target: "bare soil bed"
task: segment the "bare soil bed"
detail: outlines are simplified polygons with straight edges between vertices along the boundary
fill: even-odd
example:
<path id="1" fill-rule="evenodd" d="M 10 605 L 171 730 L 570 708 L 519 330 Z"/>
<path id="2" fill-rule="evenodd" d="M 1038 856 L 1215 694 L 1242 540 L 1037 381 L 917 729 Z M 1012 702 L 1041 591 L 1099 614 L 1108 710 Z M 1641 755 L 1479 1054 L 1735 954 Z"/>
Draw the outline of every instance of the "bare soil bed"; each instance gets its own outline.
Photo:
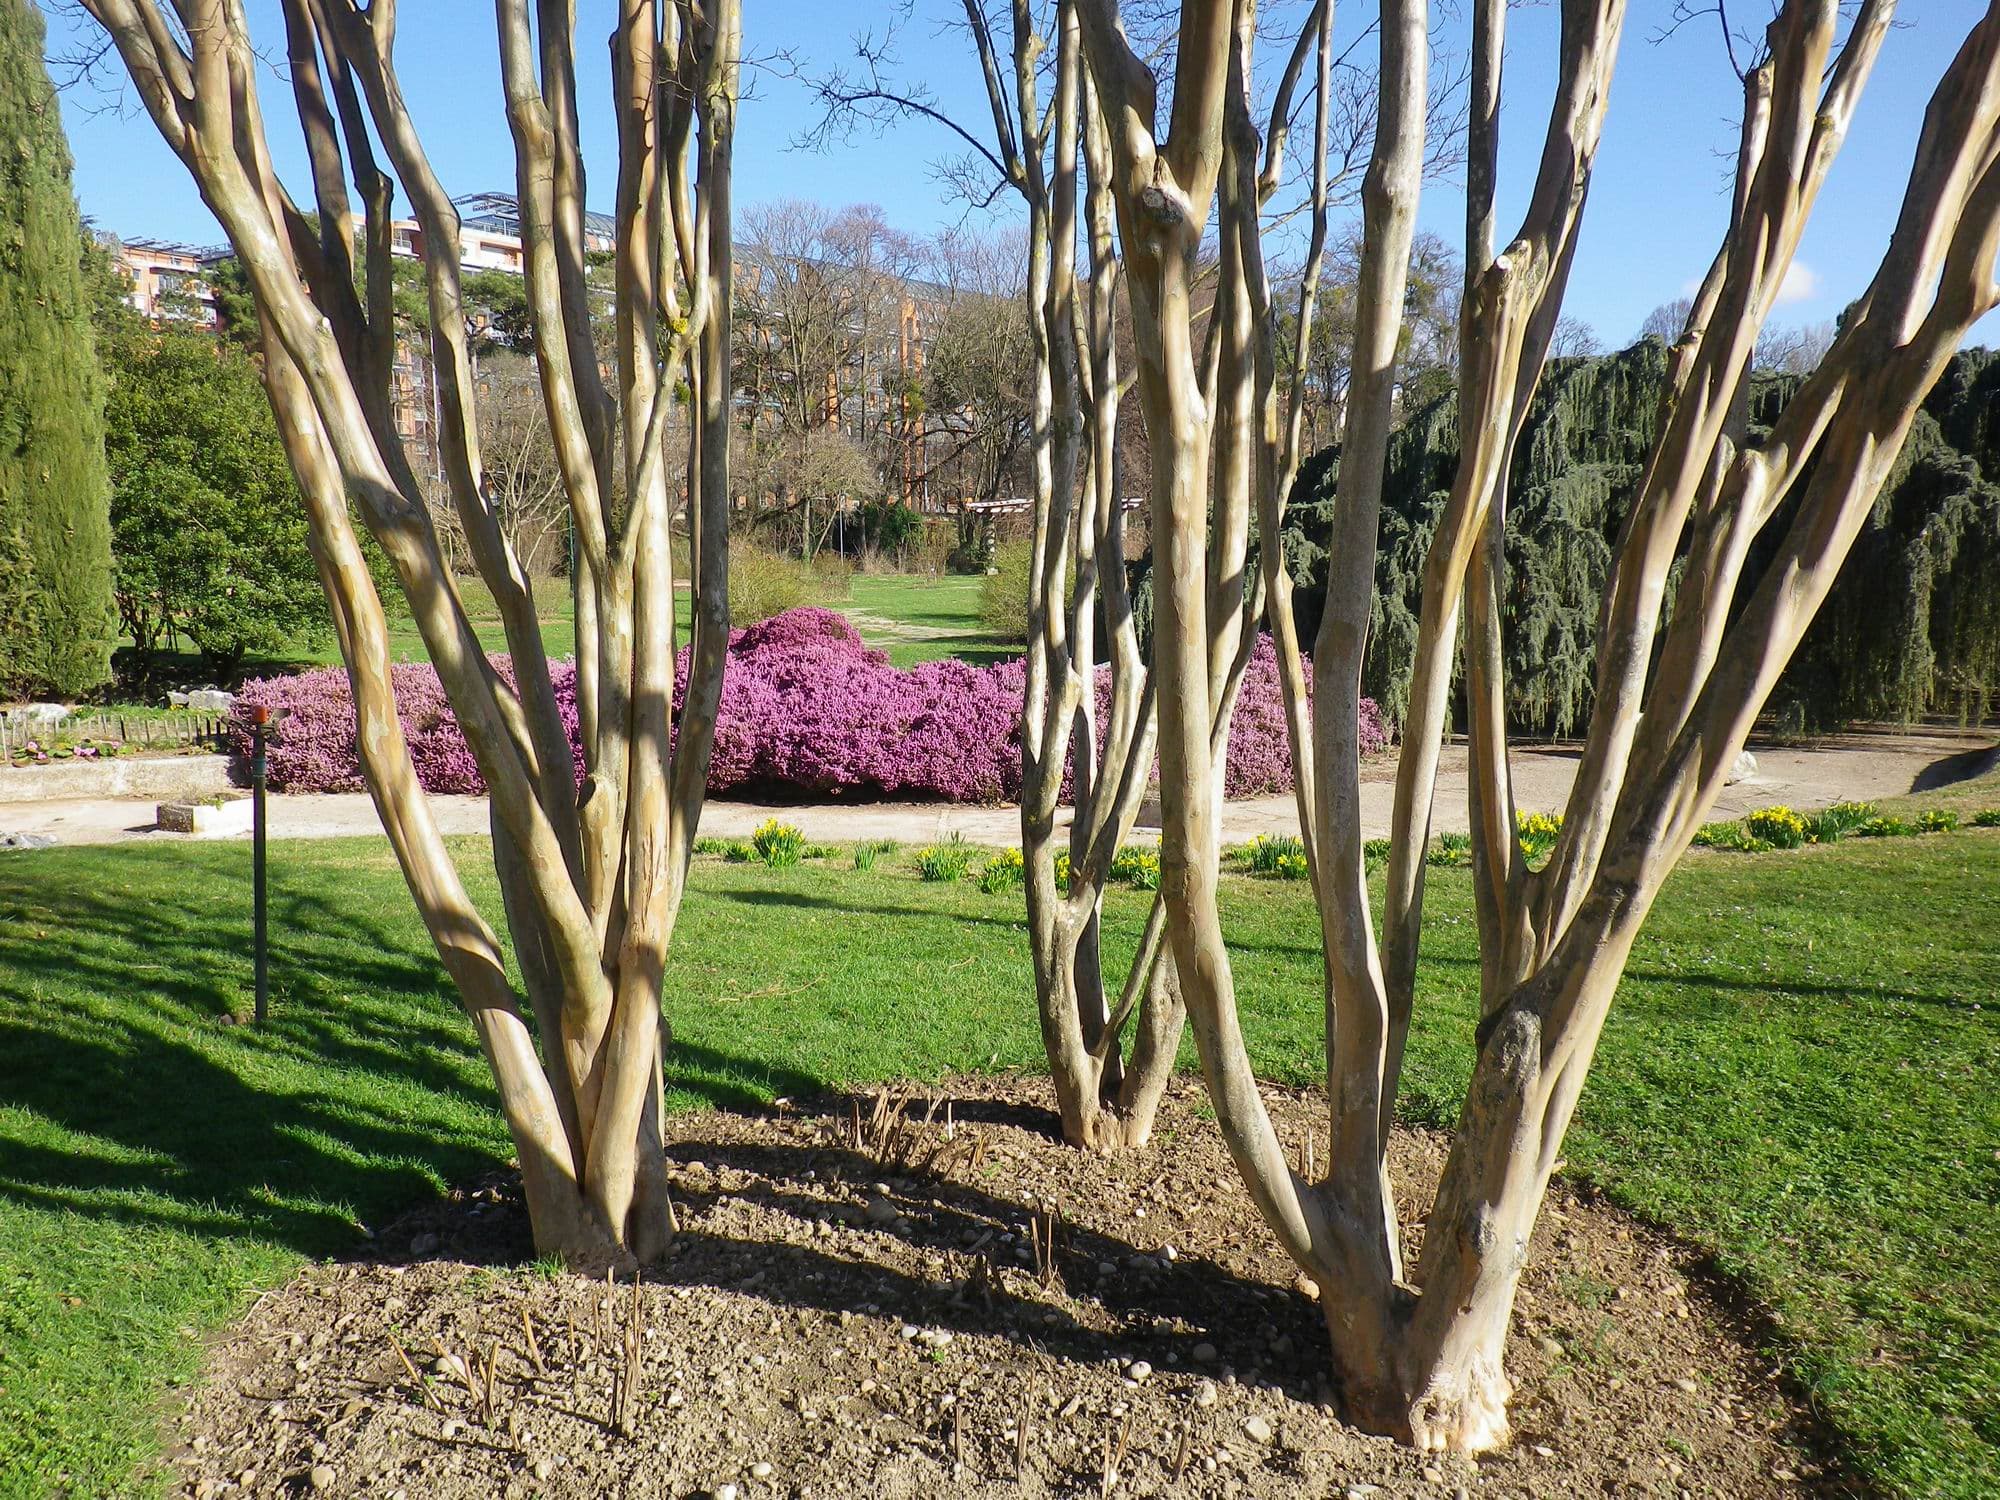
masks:
<path id="1" fill-rule="evenodd" d="M 1250 1209 L 1195 1084 L 1180 1083 L 1162 1110 L 1156 1146 L 1125 1158 L 1090 1158 L 1061 1147 L 1034 1079 L 962 1079 L 943 1089 L 951 1113 L 871 1120 L 871 1101 L 834 1100 L 759 1117 L 710 1112 L 673 1117 L 668 1145 L 683 1234 L 636 1289 L 535 1266 L 513 1181 L 499 1177 L 422 1208 L 376 1234 L 368 1255 L 316 1267 L 267 1297 L 211 1348 L 206 1377 L 170 1435 L 172 1492 L 200 1496 L 333 1494 L 444 1500 L 466 1497 L 835 1497 L 1130 1495 L 1365 1496 L 1782 1495 L 1838 1489 L 1814 1432 L 1696 1257 L 1573 1185 L 1558 1183 L 1541 1220 L 1510 1347 L 1516 1444 L 1477 1462 L 1417 1454 L 1341 1424 L 1318 1306 Z M 1412 1131 L 1397 1138 L 1394 1163 L 1407 1200 L 1427 1201 L 1442 1161 L 1441 1139 Z M 1318 1098 L 1269 1091 L 1280 1133 L 1295 1151 L 1325 1114 Z M 1042 1243 L 1047 1211 L 1057 1214 L 1052 1274 Z"/>

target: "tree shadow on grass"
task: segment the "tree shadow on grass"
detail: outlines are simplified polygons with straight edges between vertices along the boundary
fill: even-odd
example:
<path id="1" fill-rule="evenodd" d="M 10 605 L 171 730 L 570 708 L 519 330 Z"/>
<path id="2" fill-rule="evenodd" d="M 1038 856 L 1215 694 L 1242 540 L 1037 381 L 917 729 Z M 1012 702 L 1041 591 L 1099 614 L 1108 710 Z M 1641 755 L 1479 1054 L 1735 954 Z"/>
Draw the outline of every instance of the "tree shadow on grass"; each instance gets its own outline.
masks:
<path id="1" fill-rule="evenodd" d="M 140 859 L 119 868 L 115 886 L 103 858 L 46 861 L 0 874 L 0 1214 L 11 1203 L 173 1228 L 210 1238 L 250 1237 L 321 1255 L 353 1244 L 362 1220 L 399 1209 L 504 1159 L 506 1141 L 470 1028 L 450 999 L 435 958 L 313 867 L 273 874 L 273 1017 L 261 1026 L 234 1024 L 250 1008 L 249 862 L 206 851 L 168 867 Z"/>
<path id="2" fill-rule="evenodd" d="M 377 892 L 345 886 L 318 862 L 274 870 L 271 887 L 273 1006 L 268 1022 L 252 1026 L 249 862 L 230 851 L 196 850 L 165 868 L 142 855 L 114 889 L 101 858 L 44 860 L 0 869 L 0 1214 L 9 1203 L 167 1227 L 210 1238 L 251 1237 L 319 1256 L 352 1247 L 363 1224 L 401 1211 L 503 1163 L 510 1148 L 478 1044 L 420 927 L 383 918 Z M 669 1053 L 670 1088 L 698 1103 L 757 1108 L 773 1094 L 803 1096 L 826 1088 L 826 1080 L 743 1053 L 676 1041 Z"/>
<path id="3" fill-rule="evenodd" d="M 1942 757 L 1925 766 L 1913 777 L 1909 792 L 1920 793 L 1947 787 L 1979 776 L 2000 764 L 2000 747 L 1981 746 Z"/>
<path id="4" fill-rule="evenodd" d="M 799 891 L 760 888 L 716 891 L 709 893 L 712 898 L 758 907 L 791 907 L 809 910 L 821 910 L 858 918 L 887 917 L 946 924 L 950 926 L 979 925 L 998 927 L 1011 932 L 1024 931 L 1025 920 L 1018 916 L 1001 916 L 914 906 L 900 906 L 880 904 L 858 904 Z"/>

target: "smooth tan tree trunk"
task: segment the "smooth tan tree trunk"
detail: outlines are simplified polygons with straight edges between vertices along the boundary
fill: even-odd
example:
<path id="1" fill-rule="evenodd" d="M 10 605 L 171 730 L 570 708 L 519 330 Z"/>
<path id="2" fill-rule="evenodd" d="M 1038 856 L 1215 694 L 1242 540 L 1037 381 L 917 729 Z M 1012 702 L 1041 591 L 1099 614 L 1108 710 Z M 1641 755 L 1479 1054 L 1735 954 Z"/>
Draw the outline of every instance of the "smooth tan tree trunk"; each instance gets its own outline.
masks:
<path id="1" fill-rule="evenodd" d="M 516 151 L 527 297 L 540 385 L 578 544 L 576 684 L 587 774 L 578 789 L 528 579 L 483 476 L 458 256 L 459 218 L 424 154 L 397 72 L 391 0 L 282 0 L 288 81 L 310 164 L 310 215 L 296 206 L 265 145 L 257 46 L 236 0 L 89 0 L 151 118 L 192 174 L 246 271 L 261 324 L 265 383 L 309 514 L 310 536 L 351 680 L 363 773 L 420 912 L 479 1036 L 513 1137 L 538 1247 L 593 1266 L 654 1258 L 674 1227 L 661 1142 L 662 977 L 701 805 L 726 643 L 731 155 L 741 38 L 737 4 L 620 0 L 610 73 L 618 133 L 615 368 L 607 388 L 592 332 L 572 15 L 554 0 L 500 0 L 495 8 L 508 124 Z M 436 829 L 396 716 L 384 615 L 349 516 L 357 514 L 387 556 L 492 797 L 494 855 L 521 989 L 510 983 L 501 941 L 471 904 Z M 472 629 L 388 401 L 397 335 L 390 214 L 399 187 L 422 227 L 442 465 L 464 546 L 500 611 L 513 671 L 503 678 Z M 692 667 L 676 721 L 672 525 L 677 490 L 663 445 L 678 390 L 689 392 L 688 521 L 695 595 Z"/>

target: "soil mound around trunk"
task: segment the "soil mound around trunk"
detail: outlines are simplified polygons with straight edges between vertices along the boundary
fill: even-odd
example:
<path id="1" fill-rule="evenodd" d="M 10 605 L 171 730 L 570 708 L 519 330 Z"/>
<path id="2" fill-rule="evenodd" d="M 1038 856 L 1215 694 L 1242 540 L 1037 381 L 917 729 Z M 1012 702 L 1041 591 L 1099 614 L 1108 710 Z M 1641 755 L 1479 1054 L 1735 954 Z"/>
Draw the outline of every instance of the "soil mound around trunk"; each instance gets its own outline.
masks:
<path id="1" fill-rule="evenodd" d="M 1002 1078 L 779 1109 L 761 1118 L 713 1111 L 671 1117 L 668 1146 L 682 1230 L 672 1253 L 637 1285 L 590 1280 L 534 1263 L 515 1183 L 503 1176 L 462 1190 L 383 1229 L 362 1257 L 315 1267 L 264 1299 L 211 1348 L 206 1376 L 170 1438 L 173 1493 L 202 1496 L 330 1494 L 456 1500 L 466 1497 L 899 1497 L 1128 1495 L 1365 1496 L 1785 1495 L 1834 1489 L 1818 1437 L 1697 1257 L 1574 1185 L 1558 1183 L 1542 1215 L 1510 1345 L 1515 1445 L 1478 1461 L 1421 1455 L 1342 1425 L 1314 1289 L 1276 1250 L 1236 1179 L 1197 1084 L 1176 1083 L 1150 1149 L 1115 1158 L 1087 1157 L 1059 1144 L 1043 1080 Z M 1406 1200 L 1427 1203 L 1444 1155 L 1441 1137 L 1402 1133 L 1394 1165 Z M 1325 1116 L 1317 1097 L 1268 1091 L 1279 1133 L 1296 1153 Z"/>

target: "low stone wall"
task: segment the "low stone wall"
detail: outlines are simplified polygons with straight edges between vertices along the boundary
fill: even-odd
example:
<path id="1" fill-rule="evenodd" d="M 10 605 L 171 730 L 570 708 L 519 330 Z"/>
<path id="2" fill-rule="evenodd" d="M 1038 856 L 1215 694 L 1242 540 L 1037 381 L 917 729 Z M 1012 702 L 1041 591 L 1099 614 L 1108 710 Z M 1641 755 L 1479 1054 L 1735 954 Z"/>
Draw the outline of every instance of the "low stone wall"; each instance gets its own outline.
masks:
<path id="1" fill-rule="evenodd" d="M 56 761 L 40 766 L 0 768 L 0 804 L 61 800 L 133 798 L 166 801 L 198 800 L 227 792 L 237 784 L 231 777 L 231 758 L 224 754 L 167 756 L 132 756 L 101 760 Z"/>

